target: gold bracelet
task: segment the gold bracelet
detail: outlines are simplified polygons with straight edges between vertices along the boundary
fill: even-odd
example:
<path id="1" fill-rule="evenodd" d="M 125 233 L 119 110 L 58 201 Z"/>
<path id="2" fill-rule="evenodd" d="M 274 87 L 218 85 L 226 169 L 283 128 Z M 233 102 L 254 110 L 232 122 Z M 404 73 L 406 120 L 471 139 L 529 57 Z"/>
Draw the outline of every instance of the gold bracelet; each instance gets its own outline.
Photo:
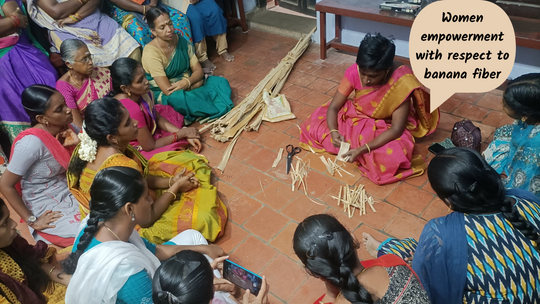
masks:
<path id="1" fill-rule="evenodd" d="M 145 17 L 146 13 L 146 5 L 143 5 L 143 14 Z"/>
<path id="2" fill-rule="evenodd" d="M 173 186 L 171 184 L 173 176 L 171 176 L 169 180 L 169 188 Z"/>
<path id="3" fill-rule="evenodd" d="M 57 266 L 53 266 L 50 270 L 48 274 L 49 278 L 50 277 L 53 271 L 56 267 Z"/>
<path id="4" fill-rule="evenodd" d="M 365 146 L 366 146 L 368 150 L 368 155 L 371 151 L 369 145 L 366 143 L 365 142 Z"/>
<path id="5" fill-rule="evenodd" d="M 188 84 L 188 89 L 191 88 L 191 83 L 189 79 L 190 78 L 185 78 L 183 79 L 187 80 Z"/>
<path id="6" fill-rule="evenodd" d="M 336 132 L 340 133 L 339 132 L 339 131 L 335 129 L 333 129 L 329 131 L 329 133 Z"/>
<path id="7" fill-rule="evenodd" d="M 173 200 L 176 200 L 176 194 L 169 190 L 166 190 L 165 193 L 169 193 L 173 195 Z"/>
<path id="8" fill-rule="evenodd" d="M 79 20 L 78 20 L 76 16 L 72 14 L 68 16 L 73 20 L 77 22 L 81 21 Z"/>

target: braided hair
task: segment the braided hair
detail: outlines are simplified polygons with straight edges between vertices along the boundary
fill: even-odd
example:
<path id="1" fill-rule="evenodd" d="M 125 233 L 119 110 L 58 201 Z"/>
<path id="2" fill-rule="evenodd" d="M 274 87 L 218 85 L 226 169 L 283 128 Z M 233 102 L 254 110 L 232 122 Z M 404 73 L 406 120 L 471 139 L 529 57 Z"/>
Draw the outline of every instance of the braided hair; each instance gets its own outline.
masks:
<path id="1" fill-rule="evenodd" d="M 309 274 L 315 277 L 323 278 L 328 281 L 333 285 L 339 288 L 344 297 L 350 302 L 354 304 L 375 303 L 369 293 L 360 283 L 354 274 L 354 269 L 359 266 L 359 261 L 356 250 L 359 247 L 349 232 L 338 220 L 331 216 L 326 214 L 320 214 L 308 217 L 298 226 L 295 232 L 293 240 L 293 248 L 297 256 L 301 260 Z"/>
<path id="2" fill-rule="evenodd" d="M 88 105 L 85 111 L 85 116 L 83 128 L 90 138 L 96 141 L 98 147 L 110 146 L 107 137 L 109 135 L 116 135 L 118 132 L 118 128 L 122 122 L 123 106 L 116 98 L 105 97 L 94 101 Z M 79 176 L 88 163 L 78 157 L 74 157 L 70 162 L 68 170 L 69 171 L 76 176 Z"/>
<path id="3" fill-rule="evenodd" d="M 521 76 L 509 82 L 508 86 L 504 92 L 503 97 L 503 101 L 513 112 L 522 117 L 529 117 L 535 119 L 536 121 L 540 121 L 540 73 L 529 73 Z"/>
<path id="4" fill-rule="evenodd" d="M 153 300 L 155 304 L 180 304 L 184 303 L 195 304 L 207 304 L 212 300 L 214 295 L 213 282 L 214 274 L 209 262 L 203 254 L 190 250 L 183 250 L 174 255 L 162 264 L 155 273 L 153 281 Z"/>
<path id="5" fill-rule="evenodd" d="M 112 218 L 117 215 L 121 208 L 129 202 L 136 204 L 143 194 L 145 189 L 145 182 L 143 176 L 138 170 L 128 167 L 118 167 L 111 167 L 100 170 L 95 177 L 90 190 L 90 212 L 87 226 L 79 240 L 77 248 L 62 264 L 64 271 L 68 274 L 74 274 L 80 257 L 88 247 L 98 229 L 98 223 Z"/>
<path id="6" fill-rule="evenodd" d="M 537 244 L 535 249 L 539 250 L 540 236 L 538 230 L 514 208 L 512 199 L 505 196 L 505 188 L 499 175 L 481 156 L 477 151 L 467 148 L 450 148 L 440 153 L 431 160 L 428 169 L 428 178 L 433 189 L 440 199 L 447 201 L 454 211 L 472 214 L 501 213 L 510 223 L 526 237 Z"/>

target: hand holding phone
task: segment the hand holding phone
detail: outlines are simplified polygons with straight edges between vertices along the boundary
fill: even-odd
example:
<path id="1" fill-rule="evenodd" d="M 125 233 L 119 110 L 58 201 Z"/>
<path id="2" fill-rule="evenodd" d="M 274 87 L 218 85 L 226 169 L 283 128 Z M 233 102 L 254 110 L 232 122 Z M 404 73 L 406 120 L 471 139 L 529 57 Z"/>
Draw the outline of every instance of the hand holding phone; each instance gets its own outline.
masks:
<path id="1" fill-rule="evenodd" d="M 229 260 L 225 260 L 223 266 L 223 278 L 229 281 L 243 289 L 246 289 L 256 296 L 258 295 L 261 288 L 263 284 L 263 278 L 256 274 L 244 268 L 239 265 L 234 263 Z"/>
<path id="2" fill-rule="evenodd" d="M 250 291 L 248 288 L 245 293 L 243 299 L 243 303 L 241 304 L 268 304 L 268 293 L 269 289 L 266 280 L 265 276 L 263 276 L 262 279 L 262 286 L 258 295 L 253 302 L 249 302 Z"/>

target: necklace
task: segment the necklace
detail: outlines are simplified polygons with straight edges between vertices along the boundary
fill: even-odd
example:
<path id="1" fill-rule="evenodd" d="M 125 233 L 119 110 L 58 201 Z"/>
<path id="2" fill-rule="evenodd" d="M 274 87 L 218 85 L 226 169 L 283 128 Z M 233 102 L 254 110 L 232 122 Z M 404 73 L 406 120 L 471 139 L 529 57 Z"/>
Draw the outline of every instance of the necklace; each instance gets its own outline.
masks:
<path id="1" fill-rule="evenodd" d="M 82 87 L 82 84 L 77 81 L 75 77 L 72 76 L 71 71 L 68 71 L 68 73 L 70 77 L 73 81 L 79 88 Z"/>
<path id="2" fill-rule="evenodd" d="M 120 241 L 122 241 L 117 235 L 117 234 L 108 227 L 104 224 L 106 223 L 103 223 L 103 226 L 110 232 Z"/>
<path id="3" fill-rule="evenodd" d="M 158 39 L 157 43 L 160 49 L 164 56 L 164 57 L 168 58 L 167 57 L 164 51 L 162 46 L 161 45 L 159 41 L 161 39 Z M 176 34 L 174 39 L 173 37 L 173 43 L 175 39 L 176 38 L 178 37 Z M 168 45 L 167 49 L 170 49 L 171 47 L 171 45 Z"/>

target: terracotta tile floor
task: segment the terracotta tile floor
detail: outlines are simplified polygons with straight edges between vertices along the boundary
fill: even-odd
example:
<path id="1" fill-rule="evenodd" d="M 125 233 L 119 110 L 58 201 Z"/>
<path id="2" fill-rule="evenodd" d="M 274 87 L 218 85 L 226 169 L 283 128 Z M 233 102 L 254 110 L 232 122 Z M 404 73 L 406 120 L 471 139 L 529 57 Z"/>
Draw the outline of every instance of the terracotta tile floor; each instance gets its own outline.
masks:
<path id="1" fill-rule="evenodd" d="M 418 238 L 426 222 L 433 218 L 446 215 L 448 210 L 435 195 L 428 183 L 426 175 L 389 185 L 377 186 L 361 176 L 359 171 L 351 164 L 346 169 L 356 177 L 331 177 L 316 155 L 304 151 L 298 156 L 311 160 L 311 170 L 308 176 L 308 192 L 311 198 L 323 204 L 318 205 L 310 201 L 301 191 L 291 192 L 289 176 L 285 174 L 285 158 L 280 162 L 277 168 L 270 168 L 279 148 L 289 143 L 298 144 L 299 133 L 296 124 L 300 124 L 318 106 L 331 99 L 347 67 L 354 63 L 355 56 L 330 50 L 326 62 L 319 59 L 319 45 L 311 45 L 297 63 L 282 91 L 287 97 L 297 119 L 276 123 L 264 123 L 258 132 L 244 132 L 233 151 L 232 156 L 224 172 L 213 169 L 215 183 L 221 198 L 229 207 L 229 219 L 224 236 L 217 241 L 230 255 L 232 260 L 260 274 L 267 276 L 271 287 L 271 303 L 312 304 L 325 290 L 322 282 L 309 277 L 303 269 L 292 249 L 292 237 L 297 224 L 309 215 L 320 213 L 332 213 L 360 239 L 362 232 L 368 232 L 381 239 L 389 236 Z M 254 30 L 245 35 L 238 29 L 229 32 L 229 51 L 237 57 L 232 64 L 214 56 L 214 61 L 218 67 L 215 72 L 228 78 L 232 86 L 233 100 L 236 105 L 252 90 L 271 68 L 275 66 L 297 42 L 293 39 Z M 416 151 L 428 161 L 433 157 L 426 148 L 432 143 L 441 141 L 448 137 L 454 123 L 466 116 L 482 129 L 484 149 L 492 138 L 495 128 L 512 122 L 501 110 L 501 91 L 495 91 L 479 94 L 456 94 L 442 105 L 440 126 L 435 133 L 417 142 Z M 358 182 L 365 185 L 367 193 L 375 197 L 378 202 L 375 206 L 378 212 L 359 217 L 357 213 L 351 220 L 337 207 L 330 195 L 336 195 L 341 185 L 352 185 Z M 205 149 L 202 153 L 208 157 L 212 166 L 217 166 L 228 144 L 217 142 L 205 134 Z M 370 258 L 365 250 L 360 247 L 359 252 L 361 258 Z"/>

